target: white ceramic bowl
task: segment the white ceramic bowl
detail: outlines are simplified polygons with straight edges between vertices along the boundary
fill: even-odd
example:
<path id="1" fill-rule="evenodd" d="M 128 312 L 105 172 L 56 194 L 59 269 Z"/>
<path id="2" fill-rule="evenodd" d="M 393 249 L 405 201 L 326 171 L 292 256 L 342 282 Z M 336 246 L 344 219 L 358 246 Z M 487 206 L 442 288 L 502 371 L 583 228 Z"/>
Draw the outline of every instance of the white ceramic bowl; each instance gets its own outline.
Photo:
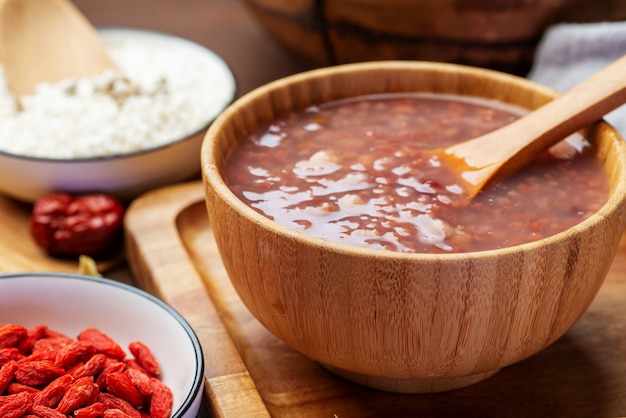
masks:
<path id="1" fill-rule="evenodd" d="M 137 288 L 108 279 L 81 275 L 56 273 L 22 273 L 0 275 L 0 323 L 16 323 L 29 327 L 45 324 L 52 330 L 58 331 L 75 339 L 80 331 L 90 327 L 99 328 L 115 340 L 128 352 L 128 342 L 139 340 L 146 344 L 153 352 L 161 367 L 161 379 L 174 393 L 173 418 L 196 418 L 202 399 L 204 384 L 204 363 L 200 344 L 192 328 L 176 311 L 155 297 Z"/>
<path id="2" fill-rule="evenodd" d="M 236 82 L 230 68 L 220 57 L 210 50 L 200 45 L 181 38 L 162 33 L 138 29 L 116 28 L 104 28 L 99 30 L 102 37 L 107 43 L 116 42 L 125 37 L 131 37 L 149 42 L 158 42 L 164 46 L 160 50 L 182 49 L 196 55 L 207 62 L 212 69 L 203 76 L 213 81 L 213 87 L 206 92 L 215 102 L 215 107 L 206 114 L 206 123 L 198 130 L 180 138 L 174 138 L 166 144 L 139 151 L 99 157 L 63 159 L 31 157 L 8 152 L 0 147 L 0 193 L 22 201 L 31 202 L 45 194 L 54 191 L 62 191 L 73 193 L 96 191 L 110 193 L 124 200 L 129 200 L 149 190 L 189 179 L 200 174 L 200 161 L 199 152 L 204 134 L 215 117 L 228 105 L 232 102 L 236 94 Z M 187 63 L 181 62 L 181 67 Z"/>

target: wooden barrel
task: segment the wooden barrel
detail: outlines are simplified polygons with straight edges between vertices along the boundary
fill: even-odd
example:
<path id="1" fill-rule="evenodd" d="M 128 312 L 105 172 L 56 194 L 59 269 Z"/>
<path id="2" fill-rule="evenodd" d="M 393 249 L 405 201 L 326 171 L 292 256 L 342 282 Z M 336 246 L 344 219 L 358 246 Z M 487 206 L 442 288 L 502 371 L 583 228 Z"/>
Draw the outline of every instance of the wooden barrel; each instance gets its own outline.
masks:
<path id="1" fill-rule="evenodd" d="M 258 20 L 277 41 L 296 54 L 314 65 L 320 66 L 383 59 L 420 60 L 461 63 L 524 75 L 530 67 L 537 44 L 547 26 L 561 22 L 575 22 L 579 23 L 626 20 L 626 1 L 622 0 L 361 0 L 246 0 L 248 6 Z"/>

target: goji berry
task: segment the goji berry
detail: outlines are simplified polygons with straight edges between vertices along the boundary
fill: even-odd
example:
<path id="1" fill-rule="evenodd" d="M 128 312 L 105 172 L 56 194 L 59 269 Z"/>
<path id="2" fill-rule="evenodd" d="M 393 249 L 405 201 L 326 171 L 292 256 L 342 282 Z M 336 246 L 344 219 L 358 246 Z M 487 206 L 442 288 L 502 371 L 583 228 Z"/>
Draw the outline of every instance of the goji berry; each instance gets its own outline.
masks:
<path id="1" fill-rule="evenodd" d="M 20 353 L 27 354 L 31 352 L 33 348 L 36 341 L 42 338 L 46 335 L 47 327 L 46 325 L 39 325 L 32 328 L 28 329 L 26 337 L 21 341 L 17 347 L 19 349 Z"/>
<path id="2" fill-rule="evenodd" d="M 130 351 L 133 355 L 138 364 L 145 369 L 147 373 L 153 376 L 158 376 L 160 373 L 160 368 L 158 363 L 150 348 L 143 343 L 139 341 L 135 341 L 130 343 L 128 347 Z"/>
<path id="3" fill-rule="evenodd" d="M 27 336 L 28 332 L 27 328 L 21 325 L 15 324 L 6 324 L 0 327 L 0 348 L 15 347 Z"/>
<path id="4" fill-rule="evenodd" d="M 107 409 L 109 410 L 105 410 L 103 417 L 104 418 L 131 418 L 131 416 L 119 409 Z"/>
<path id="5" fill-rule="evenodd" d="M 133 406 L 138 408 L 144 404 L 144 398 L 126 375 L 120 372 L 116 372 L 114 373 L 110 373 L 106 378 L 107 391 L 125 400 Z"/>
<path id="6" fill-rule="evenodd" d="M 78 378 L 86 376 L 95 376 L 103 369 L 105 364 L 107 360 L 107 356 L 101 353 L 96 353 L 88 360 L 83 364 L 77 367 L 70 371 L 70 373 L 74 378 Z"/>
<path id="7" fill-rule="evenodd" d="M 35 342 L 33 349 L 30 355 L 26 357 L 24 361 L 43 360 L 54 362 L 57 352 L 59 348 L 54 345 L 50 340 L 46 339 L 40 339 Z"/>
<path id="8" fill-rule="evenodd" d="M 35 341 L 32 352 L 31 351 L 31 356 L 41 356 L 41 351 L 49 355 L 54 355 L 50 361 L 54 361 L 56 354 L 59 350 L 72 342 L 73 341 L 62 336 L 51 336 L 49 337 L 45 337 Z"/>
<path id="9" fill-rule="evenodd" d="M 98 385 L 94 382 L 93 386 L 94 388 L 93 392 L 92 392 L 91 396 L 86 402 L 83 406 L 86 406 L 92 404 L 97 401 L 97 396 L 99 395 L 100 391 L 100 389 Z M 90 377 L 92 376 L 87 376 Z M 93 381 L 93 376 L 92 379 Z"/>
<path id="10" fill-rule="evenodd" d="M 132 418 L 141 418 L 141 414 L 129 403 L 125 400 L 108 393 L 100 393 L 98 396 L 97 401 L 103 403 L 105 410 L 118 409 L 124 412 Z"/>
<path id="11" fill-rule="evenodd" d="M 25 385 L 39 387 L 47 384 L 65 373 L 65 370 L 61 367 L 56 365 L 49 361 L 43 360 L 39 361 L 18 362 L 18 367 L 15 373 L 15 379 L 17 382 Z"/>
<path id="12" fill-rule="evenodd" d="M 96 382 L 102 390 L 106 390 L 106 378 L 110 373 L 119 372 L 126 370 L 126 364 L 120 361 L 108 358 L 104 365 L 102 370 L 98 376 Z"/>
<path id="13" fill-rule="evenodd" d="M 25 385 L 15 382 L 11 382 L 8 386 L 6 390 L 8 394 L 16 394 L 22 392 L 39 393 L 40 391 L 39 389 L 29 386 Z"/>
<path id="14" fill-rule="evenodd" d="M 43 418 L 68 418 L 65 414 L 53 409 L 47 407 L 42 405 L 32 405 L 31 412 L 38 417 Z"/>
<path id="15" fill-rule="evenodd" d="M 22 392 L 14 395 L 9 395 L 5 397 L 6 402 L 0 405 L 0 417 L 5 418 L 17 418 L 21 417 L 29 411 L 32 406 L 32 395 L 26 392 Z"/>
<path id="16" fill-rule="evenodd" d="M 60 348 L 55 357 L 55 364 L 66 369 L 71 367 L 81 360 L 86 360 L 92 357 L 96 351 L 95 347 L 91 342 L 83 341 L 72 341 L 72 342 Z"/>
<path id="17" fill-rule="evenodd" d="M 16 347 L 8 347 L 4 348 L 0 348 L 0 366 L 7 362 L 11 360 L 16 360 L 21 359 L 22 355 Z"/>
<path id="18" fill-rule="evenodd" d="M 91 342 L 94 346 L 97 352 L 102 353 L 110 357 L 118 360 L 122 360 L 126 357 L 126 353 L 119 344 L 118 344 L 109 336 L 97 328 L 87 328 L 78 335 L 78 340 Z"/>
<path id="19" fill-rule="evenodd" d="M 40 404 L 52 408 L 56 406 L 75 380 L 71 375 L 64 374 L 53 381 L 44 388 L 37 394 L 33 397 L 33 404 Z"/>
<path id="20" fill-rule="evenodd" d="M 145 368 L 142 367 L 135 359 L 131 358 L 128 358 L 124 360 L 127 369 L 132 368 L 136 370 L 140 371 L 146 374 L 148 374 L 148 373 Z"/>
<path id="21" fill-rule="evenodd" d="M 68 413 L 85 405 L 87 401 L 93 397 L 94 392 L 97 388 L 92 377 L 88 376 L 75 380 L 62 397 L 56 409 L 58 411 L 64 413 Z"/>
<path id="22" fill-rule="evenodd" d="M 81 408 L 74 411 L 74 418 L 98 418 L 103 416 L 105 411 L 104 404 L 100 402 L 95 402 L 85 407 Z"/>
<path id="23" fill-rule="evenodd" d="M 83 367 L 85 363 L 79 361 L 70 367 L 66 368 L 66 373 L 70 374 L 74 376 L 74 373 L 79 369 Z"/>
<path id="24" fill-rule="evenodd" d="M 153 393 L 150 400 L 149 410 L 151 418 L 169 418 L 173 407 L 173 394 L 169 388 L 158 379 L 152 378 L 151 381 L 153 388 Z"/>
<path id="25" fill-rule="evenodd" d="M 142 395 L 152 395 L 153 387 L 151 383 L 151 377 L 145 373 L 139 370 L 132 368 L 128 368 L 125 373 L 128 377 L 131 382 L 137 389 Z"/>
<path id="26" fill-rule="evenodd" d="M 8 386 L 13 380 L 15 376 L 18 366 L 17 362 L 15 360 L 11 360 L 0 367 L 0 395 L 6 390 Z"/>

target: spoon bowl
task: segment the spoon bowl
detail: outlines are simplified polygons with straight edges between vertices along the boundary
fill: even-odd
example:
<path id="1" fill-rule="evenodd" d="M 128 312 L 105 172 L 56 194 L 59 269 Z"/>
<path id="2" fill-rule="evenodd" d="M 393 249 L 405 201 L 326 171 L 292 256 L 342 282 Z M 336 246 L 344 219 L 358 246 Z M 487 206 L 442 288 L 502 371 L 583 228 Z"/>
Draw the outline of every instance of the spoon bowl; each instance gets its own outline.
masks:
<path id="1" fill-rule="evenodd" d="M 606 114 L 626 102 L 626 55 L 560 96 L 507 125 L 468 141 L 427 152 L 429 156 L 435 157 L 441 161 L 443 169 L 451 171 L 463 186 L 466 197 L 471 199 L 486 185 L 495 180 L 500 179 L 512 173 L 569 135 L 599 120 Z"/>

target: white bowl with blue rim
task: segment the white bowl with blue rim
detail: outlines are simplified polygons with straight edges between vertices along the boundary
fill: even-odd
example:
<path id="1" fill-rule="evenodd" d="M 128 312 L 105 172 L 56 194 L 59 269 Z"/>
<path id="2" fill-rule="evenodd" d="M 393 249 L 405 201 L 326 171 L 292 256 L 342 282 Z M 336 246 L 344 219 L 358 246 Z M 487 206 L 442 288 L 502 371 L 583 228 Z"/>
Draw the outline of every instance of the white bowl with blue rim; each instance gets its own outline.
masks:
<path id="1" fill-rule="evenodd" d="M 0 275 L 0 324 L 15 323 L 23 325 L 28 328 L 43 324 L 74 339 L 83 329 L 96 327 L 110 336 L 132 357 L 128 349 L 128 344 L 133 341 L 141 341 L 151 349 L 161 367 L 161 380 L 172 390 L 174 398 L 172 418 L 196 418 L 201 405 L 204 386 L 204 364 L 201 346 L 194 331 L 184 318 L 166 303 L 146 292 L 132 286 L 104 278 L 76 274 L 54 273 L 19 273 Z"/>

